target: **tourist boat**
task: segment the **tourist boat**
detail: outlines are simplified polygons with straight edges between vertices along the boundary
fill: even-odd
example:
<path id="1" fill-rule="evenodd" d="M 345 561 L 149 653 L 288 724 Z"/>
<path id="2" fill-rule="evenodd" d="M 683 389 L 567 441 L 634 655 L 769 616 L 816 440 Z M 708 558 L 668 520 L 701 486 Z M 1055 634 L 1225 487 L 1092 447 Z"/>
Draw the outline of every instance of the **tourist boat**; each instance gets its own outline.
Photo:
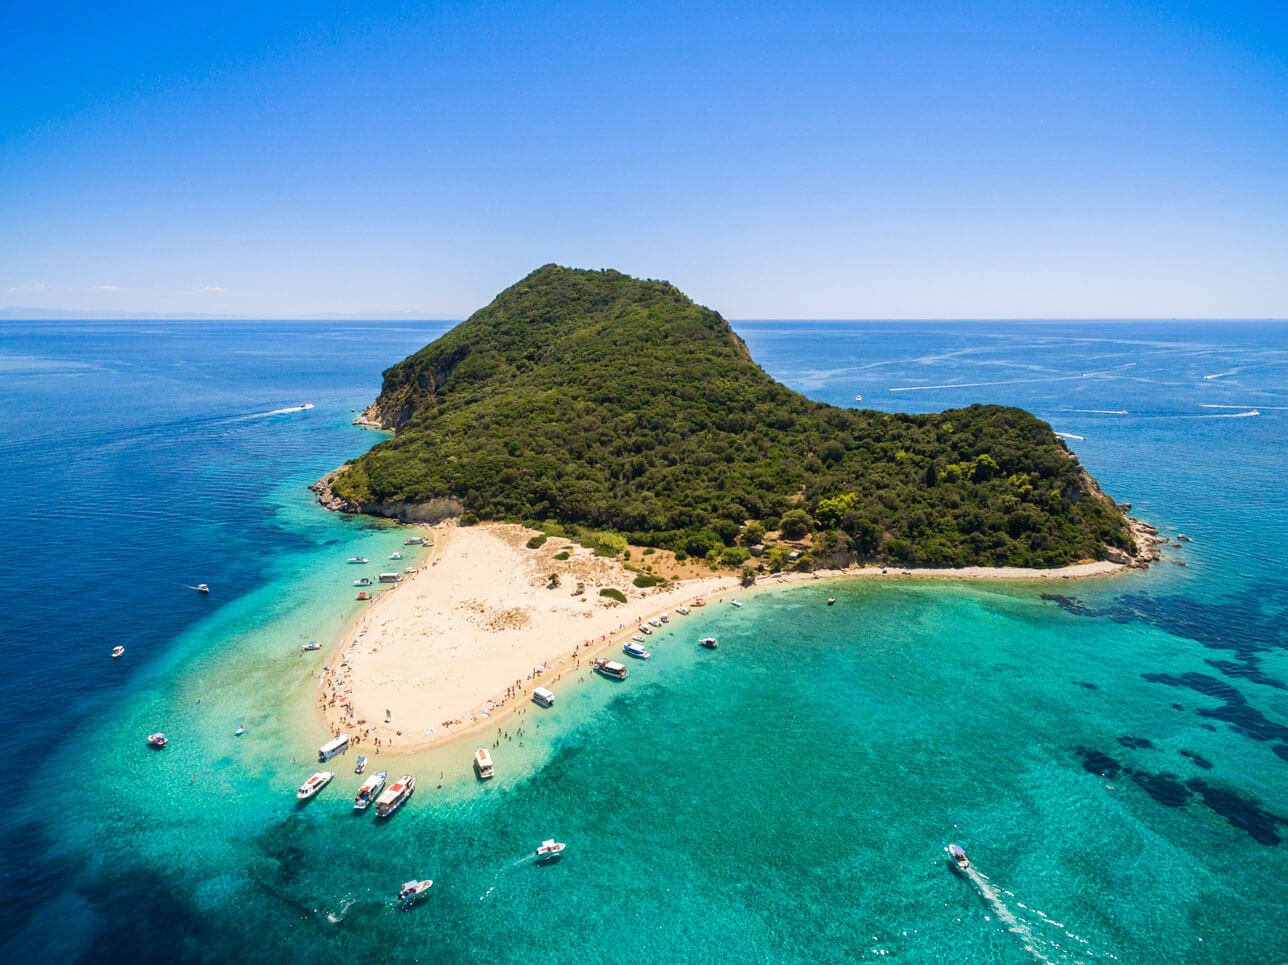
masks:
<path id="1" fill-rule="evenodd" d="M 355 599 L 361 601 L 368 601 L 372 599 L 371 593 L 367 591 L 361 591 L 356 595 Z"/>
<path id="2" fill-rule="evenodd" d="M 475 752 L 473 765 L 477 774 L 480 779 L 491 779 L 494 775 L 494 768 L 492 760 L 489 753 L 486 748 L 478 747 Z"/>
<path id="3" fill-rule="evenodd" d="M 199 593 L 205 594 L 209 594 L 210 590 L 209 586 L 204 583 L 198 583 L 195 588 Z"/>
<path id="4" fill-rule="evenodd" d="M 112 658 L 118 658 L 122 656 L 125 651 L 125 647 L 119 645 L 114 647 L 111 653 Z"/>
<path id="5" fill-rule="evenodd" d="M 632 640 L 623 645 L 623 651 L 630 656 L 642 659 L 647 659 L 651 656 L 650 652 L 641 645 Z"/>
<path id="6" fill-rule="evenodd" d="M 829 597 L 827 601 L 827 605 L 830 606 L 834 605 L 836 602 L 836 597 Z"/>
<path id="7" fill-rule="evenodd" d="M 399 582 L 402 578 L 399 573 L 394 572 L 392 573 L 380 573 L 378 577 L 379 582 L 386 583 Z"/>
<path id="8" fill-rule="evenodd" d="M 321 644 L 314 640 L 310 640 L 307 644 L 301 646 L 302 651 L 315 651 L 321 649 Z"/>
<path id="9" fill-rule="evenodd" d="M 551 707 L 555 701 L 555 694 L 547 688 L 543 687 L 537 687 L 533 689 L 532 697 L 533 701 L 544 707 Z"/>
<path id="10" fill-rule="evenodd" d="M 365 564 L 369 562 L 367 558 L 359 556 L 356 557 L 348 558 L 346 562 L 350 564 Z"/>
<path id="11" fill-rule="evenodd" d="M 536 850 L 536 855 L 538 862 L 550 861 L 559 858 L 562 854 L 566 847 L 566 844 L 558 842 L 552 839 L 546 839 Z"/>
<path id="12" fill-rule="evenodd" d="M 387 818 L 397 811 L 413 793 L 415 785 L 415 776 L 408 774 L 401 777 L 386 788 L 376 801 L 375 805 L 377 817 Z"/>
<path id="13" fill-rule="evenodd" d="M 355 812 L 365 812 L 376 799 L 387 781 L 387 771 L 381 771 L 371 776 L 360 786 L 355 797 L 353 808 Z"/>
<path id="14" fill-rule="evenodd" d="M 622 680 L 626 679 L 628 672 L 626 666 L 620 663 L 602 658 L 594 661 L 593 668 L 602 675 L 615 679 Z"/>
<path id="15" fill-rule="evenodd" d="M 651 628 L 644 624 L 640 624 L 637 629 L 643 634 L 646 635 L 651 635 L 653 632 Z"/>
<path id="16" fill-rule="evenodd" d="M 947 849 L 957 868 L 963 871 L 970 869 L 970 862 L 964 850 L 955 844 L 950 844 Z"/>
<path id="17" fill-rule="evenodd" d="M 368 761 L 367 756 L 359 756 L 355 763 L 354 774 L 360 774 L 365 771 Z"/>
<path id="18" fill-rule="evenodd" d="M 690 611 L 689 607 L 681 606 L 677 606 L 676 611 L 678 613 L 685 616 L 689 615 Z"/>
<path id="19" fill-rule="evenodd" d="M 740 608 L 744 605 L 738 600 L 735 599 L 730 601 L 730 605 L 734 607 Z"/>
<path id="20" fill-rule="evenodd" d="M 718 642 L 716 638 L 712 637 L 699 639 L 699 645 L 707 649 L 713 650 L 718 647 Z"/>
<path id="21" fill-rule="evenodd" d="M 151 747 L 159 749 L 165 747 L 169 740 L 164 733 L 158 732 L 147 736 L 147 742 Z"/>
<path id="22" fill-rule="evenodd" d="M 408 881 L 401 886 L 398 896 L 399 900 L 405 904 L 411 904 L 423 897 L 433 885 L 433 881 L 429 879 Z"/>
<path id="23" fill-rule="evenodd" d="M 661 622 L 656 618 L 650 618 L 647 622 L 650 626 L 656 629 L 661 627 Z"/>
<path id="24" fill-rule="evenodd" d="M 415 536 L 414 537 L 410 537 L 405 540 L 404 545 L 423 545 L 425 541 L 425 537 Z"/>
<path id="25" fill-rule="evenodd" d="M 297 800 L 302 801 L 310 799 L 329 783 L 334 776 L 333 772 L 321 771 L 315 773 L 301 785 L 297 793 Z"/>
<path id="26" fill-rule="evenodd" d="M 354 581 L 353 584 L 355 586 L 368 586 L 372 585 L 372 579 L 365 577 L 359 579 Z"/>
<path id="27" fill-rule="evenodd" d="M 332 740 L 321 746 L 318 753 L 318 762 L 324 762 L 348 750 L 349 734 L 340 734 Z"/>

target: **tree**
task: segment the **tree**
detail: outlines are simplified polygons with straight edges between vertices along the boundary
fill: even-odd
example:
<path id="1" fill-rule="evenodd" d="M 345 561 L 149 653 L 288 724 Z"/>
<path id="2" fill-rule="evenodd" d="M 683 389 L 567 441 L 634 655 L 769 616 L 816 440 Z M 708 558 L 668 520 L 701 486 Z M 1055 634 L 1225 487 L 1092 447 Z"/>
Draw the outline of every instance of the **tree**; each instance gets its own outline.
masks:
<path id="1" fill-rule="evenodd" d="M 810 531 L 812 522 L 808 513 L 800 509 L 793 509 L 783 515 L 780 525 L 783 537 L 789 539 L 800 539 Z"/>

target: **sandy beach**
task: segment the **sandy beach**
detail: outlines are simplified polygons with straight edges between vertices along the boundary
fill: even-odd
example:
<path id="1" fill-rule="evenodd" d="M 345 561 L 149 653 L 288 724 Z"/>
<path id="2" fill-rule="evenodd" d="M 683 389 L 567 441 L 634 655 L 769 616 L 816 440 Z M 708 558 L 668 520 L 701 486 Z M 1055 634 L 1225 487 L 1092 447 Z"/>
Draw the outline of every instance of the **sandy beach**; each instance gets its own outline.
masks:
<path id="1" fill-rule="evenodd" d="M 347 733 L 362 751 L 407 754 L 495 725 L 519 707 L 529 704 L 534 686 L 555 688 L 566 673 L 581 672 L 595 655 L 618 650 L 640 623 L 700 598 L 714 604 L 731 591 L 744 594 L 803 581 L 842 578 L 998 579 L 1053 580 L 1109 575 L 1126 569 L 1122 565 L 1104 561 L 1044 570 L 978 567 L 949 570 L 870 566 L 761 576 L 753 587 L 739 587 L 736 573 L 726 572 L 642 590 L 632 584 L 636 573 L 565 538 L 550 538 L 538 549 L 526 548 L 535 531 L 511 524 L 483 524 L 466 528 L 447 523 L 422 529 L 433 542 L 423 565 L 371 605 L 347 632 L 322 677 L 318 703 L 331 734 Z M 601 588 L 616 588 L 628 598 L 624 605 L 598 595 Z"/>

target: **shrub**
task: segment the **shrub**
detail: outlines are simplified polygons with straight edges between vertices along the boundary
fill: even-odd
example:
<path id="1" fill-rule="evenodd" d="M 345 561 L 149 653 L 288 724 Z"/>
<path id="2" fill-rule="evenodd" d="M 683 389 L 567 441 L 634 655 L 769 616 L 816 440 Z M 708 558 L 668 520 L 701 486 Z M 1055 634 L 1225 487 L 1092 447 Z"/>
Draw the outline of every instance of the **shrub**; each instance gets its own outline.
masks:
<path id="1" fill-rule="evenodd" d="M 645 588 L 654 586 L 661 582 L 657 577 L 645 574 L 639 574 L 634 578 L 633 583 L 636 587 Z"/>
<path id="2" fill-rule="evenodd" d="M 560 552 L 555 554 L 553 558 L 558 561 L 564 561 L 570 558 L 570 553 L 566 550 Z"/>
<path id="3" fill-rule="evenodd" d="M 464 527 L 476 525 L 479 521 L 478 516 L 471 512 L 467 512 L 460 517 L 459 525 Z"/>
<path id="4" fill-rule="evenodd" d="M 602 588 L 599 592 L 600 596 L 613 600 L 619 603 L 626 603 L 626 597 L 621 591 L 614 588 Z"/>
<path id="5" fill-rule="evenodd" d="M 546 534 L 538 534 L 530 538 L 526 544 L 527 548 L 532 549 L 538 549 L 547 541 L 548 537 Z"/>

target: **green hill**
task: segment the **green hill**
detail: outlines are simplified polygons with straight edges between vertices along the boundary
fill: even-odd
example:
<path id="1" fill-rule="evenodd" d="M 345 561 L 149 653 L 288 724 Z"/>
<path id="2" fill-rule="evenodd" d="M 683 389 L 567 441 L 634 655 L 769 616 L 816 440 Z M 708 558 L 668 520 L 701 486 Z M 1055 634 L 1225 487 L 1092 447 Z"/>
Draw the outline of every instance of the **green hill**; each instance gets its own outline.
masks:
<path id="1" fill-rule="evenodd" d="M 717 313 L 695 304 L 668 283 L 638 280 L 614 271 L 574 270 L 548 264 L 534 272 L 450 332 L 385 372 L 382 392 L 365 415 L 397 433 L 327 479 L 331 492 L 348 510 L 415 516 L 417 506 L 459 507 L 482 518 L 543 521 L 618 532 L 637 543 L 736 561 L 739 541 L 751 544 L 762 530 L 814 530 L 816 551 L 915 564 L 1048 566 L 1105 557 L 1106 547 L 1134 548 L 1124 515 L 1099 489 L 1048 425 L 1020 409 L 978 405 L 931 415 L 899 415 L 821 405 L 775 382 L 752 361 L 745 345 Z"/>

